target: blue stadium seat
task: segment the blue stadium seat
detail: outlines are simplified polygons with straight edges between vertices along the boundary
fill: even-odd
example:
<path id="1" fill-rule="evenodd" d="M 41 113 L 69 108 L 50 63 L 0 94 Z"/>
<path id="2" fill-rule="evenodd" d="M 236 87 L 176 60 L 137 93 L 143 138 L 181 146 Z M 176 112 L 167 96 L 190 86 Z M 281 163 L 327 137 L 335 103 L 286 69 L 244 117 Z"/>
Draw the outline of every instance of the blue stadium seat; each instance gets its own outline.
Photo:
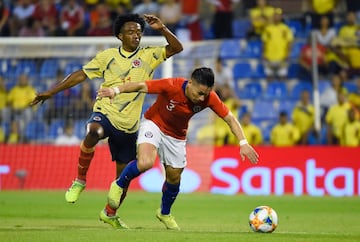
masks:
<path id="1" fill-rule="evenodd" d="M 30 142 L 35 141 L 44 141 L 46 138 L 47 130 L 47 126 L 45 122 L 38 120 L 31 120 L 26 124 L 24 132 L 25 139 Z"/>
<path id="2" fill-rule="evenodd" d="M 263 89 L 260 83 L 258 82 L 249 82 L 244 85 L 243 90 L 240 91 L 240 93 L 239 97 L 242 99 L 256 99 L 261 97 L 263 92 Z"/>
<path id="3" fill-rule="evenodd" d="M 295 19 L 286 21 L 286 23 L 292 31 L 295 37 L 299 38 L 307 36 L 306 35 L 306 34 L 303 26 L 300 20 L 293 20 Z"/>
<path id="4" fill-rule="evenodd" d="M 273 121 L 278 119 L 278 111 L 273 102 L 266 100 L 260 100 L 258 99 L 254 101 L 254 103 L 252 113 L 252 119 L 255 121 Z"/>
<path id="5" fill-rule="evenodd" d="M 52 120 L 49 127 L 48 136 L 49 139 L 54 139 L 63 133 L 64 128 L 65 124 L 65 121 L 62 119 L 55 119 L 57 120 Z"/>
<path id="6" fill-rule="evenodd" d="M 288 115 L 289 118 L 291 118 L 292 113 L 295 106 L 296 106 L 297 102 L 296 100 L 292 100 L 286 99 L 288 100 L 281 100 L 281 102 L 279 102 L 279 112 L 285 111 Z"/>
<path id="7" fill-rule="evenodd" d="M 253 71 L 252 76 L 254 78 L 266 78 L 266 77 L 264 66 L 262 63 L 258 63 L 256 66 L 255 70 Z"/>
<path id="8" fill-rule="evenodd" d="M 57 72 L 59 68 L 59 64 L 57 59 L 46 59 L 42 64 L 40 68 L 40 74 L 39 72 L 40 79 L 50 78 L 55 79 L 57 75 Z"/>
<path id="9" fill-rule="evenodd" d="M 269 83 L 268 83 L 267 87 L 265 91 L 265 98 L 268 99 L 283 99 L 288 97 L 287 86 L 284 82 L 278 81 L 274 81 Z"/>
<path id="10" fill-rule="evenodd" d="M 220 45 L 220 50 L 219 54 L 222 59 L 226 59 L 237 58 L 241 56 L 241 50 L 240 41 L 237 39 L 225 39 L 227 40 L 223 40 Z"/>
<path id="11" fill-rule="evenodd" d="M 243 49 L 241 53 L 241 57 L 250 58 L 257 58 L 261 57 L 262 53 L 262 42 L 259 40 L 252 40 L 247 42 L 246 48 Z"/>
<path id="12" fill-rule="evenodd" d="M 288 78 L 297 78 L 298 76 L 299 69 L 300 65 L 297 63 L 291 63 L 288 68 Z"/>
<path id="13" fill-rule="evenodd" d="M 35 62 L 36 61 L 25 59 L 27 60 L 20 60 L 17 64 L 15 68 L 14 76 L 16 79 L 19 75 L 24 74 L 26 74 L 31 78 L 37 79 L 39 73 L 38 72 L 37 66 Z"/>
<path id="14" fill-rule="evenodd" d="M 291 98 L 298 100 L 299 99 L 301 94 L 303 90 L 307 90 L 311 93 L 309 94 L 312 95 L 313 89 L 312 84 L 308 82 L 302 82 L 300 81 L 293 86 L 291 90 Z"/>
<path id="15" fill-rule="evenodd" d="M 234 19 L 232 23 L 233 37 L 236 38 L 245 38 L 249 29 L 251 28 L 251 24 L 250 20 L 246 19 Z"/>
<path id="16" fill-rule="evenodd" d="M 302 42 L 297 41 L 293 43 L 290 54 L 290 58 L 296 59 L 300 57 L 301 50 L 304 45 L 304 43 Z"/>
<path id="17" fill-rule="evenodd" d="M 240 78 L 251 78 L 253 74 L 253 72 L 251 64 L 247 62 L 237 62 L 233 67 L 233 76 L 234 80 L 236 80 Z"/>
<path id="18" fill-rule="evenodd" d="M 81 139 L 85 137 L 86 133 L 86 121 L 88 120 L 76 120 L 74 123 L 74 131 L 75 135 Z"/>
<path id="19" fill-rule="evenodd" d="M 321 94 L 329 87 L 331 86 L 331 81 L 329 80 L 320 80 L 318 81 L 318 85 L 319 93 Z"/>
<path id="20" fill-rule="evenodd" d="M 11 60 L 9 59 L 0 59 L 0 75 L 7 79 L 10 77 L 11 77 L 11 73 L 14 73 L 14 68 L 11 63 Z"/>
<path id="21" fill-rule="evenodd" d="M 72 62 L 68 62 L 65 66 L 64 71 L 64 75 L 66 76 L 70 74 L 75 71 L 80 70 L 81 70 L 83 65 L 82 64 L 80 61 L 70 61 Z"/>
<path id="22" fill-rule="evenodd" d="M 344 86 L 348 91 L 350 93 L 354 93 L 358 92 L 358 88 L 356 84 L 356 83 L 348 81 L 346 81 L 345 83 L 344 81 Z"/>

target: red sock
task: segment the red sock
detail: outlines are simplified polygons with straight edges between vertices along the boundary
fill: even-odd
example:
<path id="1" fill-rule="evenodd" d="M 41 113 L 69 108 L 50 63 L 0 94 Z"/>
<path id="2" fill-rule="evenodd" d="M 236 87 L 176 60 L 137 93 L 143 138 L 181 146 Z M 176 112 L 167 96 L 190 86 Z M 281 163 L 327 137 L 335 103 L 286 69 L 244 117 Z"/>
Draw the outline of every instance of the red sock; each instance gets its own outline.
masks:
<path id="1" fill-rule="evenodd" d="M 80 155 L 78 161 L 78 175 L 77 179 L 84 181 L 86 181 L 86 176 L 92 159 L 94 155 L 94 148 L 88 148 L 83 145 L 83 142 L 80 147 Z"/>
<path id="2" fill-rule="evenodd" d="M 105 209 L 107 216 L 111 216 L 109 217 L 114 216 L 116 215 L 116 209 L 111 208 L 109 204 L 107 204 L 105 208 Z"/>

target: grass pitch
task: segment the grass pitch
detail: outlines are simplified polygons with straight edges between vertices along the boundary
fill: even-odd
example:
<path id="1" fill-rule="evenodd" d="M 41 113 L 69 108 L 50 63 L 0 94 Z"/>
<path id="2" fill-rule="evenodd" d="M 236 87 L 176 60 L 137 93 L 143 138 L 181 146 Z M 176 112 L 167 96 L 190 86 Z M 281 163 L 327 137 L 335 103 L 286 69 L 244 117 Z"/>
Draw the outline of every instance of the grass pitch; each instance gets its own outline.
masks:
<path id="1" fill-rule="evenodd" d="M 268 242 L 277 241 L 317 241 L 360 241 L 360 197 L 347 198 L 319 197 L 272 196 L 256 197 L 239 195 L 231 196 L 208 194 L 179 194 L 177 201 L 173 207 L 172 212 L 182 230 L 178 231 L 167 231 L 163 225 L 155 218 L 155 212 L 159 205 L 161 197 L 160 193 L 130 192 L 128 197 L 120 212 L 120 216 L 132 229 L 127 231 L 114 229 L 98 220 L 98 214 L 105 204 L 106 198 L 106 191 L 93 191 L 85 190 L 76 204 L 67 204 L 64 199 L 64 191 L 0 191 L 0 242 L 63 241 L 69 242 L 76 241 L 117 241 L 151 241 L 193 242 L 204 241 L 208 242 L 217 241 L 264 241 Z M 263 234 L 251 232 L 248 223 L 248 215 L 257 205 L 269 205 L 275 209 L 279 217 L 279 226 L 273 234 Z"/>

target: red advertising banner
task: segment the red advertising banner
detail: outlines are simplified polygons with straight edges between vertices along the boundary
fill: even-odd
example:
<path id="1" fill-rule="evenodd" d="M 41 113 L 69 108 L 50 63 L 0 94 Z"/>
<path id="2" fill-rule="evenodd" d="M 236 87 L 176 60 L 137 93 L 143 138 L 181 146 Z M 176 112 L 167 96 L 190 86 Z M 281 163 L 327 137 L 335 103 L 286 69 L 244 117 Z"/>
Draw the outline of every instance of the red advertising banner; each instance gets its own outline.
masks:
<path id="1" fill-rule="evenodd" d="M 249 161 L 241 161 L 238 147 L 188 146 L 187 152 L 188 164 L 182 175 L 181 192 L 194 192 L 199 191 L 226 194 L 268 195 L 270 194 L 281 195 L 285 194 L 319 196 L 360 196 L 360 148 L 325 147 L 313 147 L 315 146 L 286 148 L 264 147 L 256 147 L 261 159 L 257 165 L 251 165 Z M 77 162 L 79 151 L 78 147 L 66 147 L 47 145 L 0 145 L 0 189 L 67 189 L 77 174 Z M 107 189 L 115 176 L 115 164 L 111 160 L 107 145 L 99 145 L 96 149 L 96 153 L 89 170 L 87 180 L 87 189 Z M 152 192 L 160 192 L 164 178 L 162 169 L 157 161 L 157 165 L 133 181 L 131 185 L 131 189 L 140 189 Z"/>

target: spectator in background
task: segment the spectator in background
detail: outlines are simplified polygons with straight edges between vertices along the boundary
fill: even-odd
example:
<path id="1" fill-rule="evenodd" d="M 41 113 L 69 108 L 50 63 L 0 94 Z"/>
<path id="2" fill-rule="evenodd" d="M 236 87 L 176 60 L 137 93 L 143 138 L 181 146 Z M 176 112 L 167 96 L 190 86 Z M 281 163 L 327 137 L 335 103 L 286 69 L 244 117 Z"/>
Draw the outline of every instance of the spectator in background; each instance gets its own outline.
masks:
<path id="1" fill-rule="evenodd" d="M 241 1 L 237 0 L 216 0 L 218 1 L 211 0 L 207 0 L 213 4 L 213 8 L 214 14 L 213 19 L 214 35 L 215 39 L 228 39 L 233 37 L 232 27 L 233 17 L 233 10 L 235 6 L 233 6 Z"/>
<path id="2" fill-rule="evenodd" d="M 46 34 L 46 36 L 52 36 L 56 35 L 56 31 L 58 28 L 58 13 L 54 0 L 40 0 L 36 3 L 35 8 L 32 17 L 34 20 L 39 21 L 40 24 L 44 30 Z"/>
<path id="3" fill-rule="evenodd" d="M 0 0 L 0 36 L 9 36 L 10 34 L 9 25 L 9 21 L 10 11 L 6 5 L 5 6 L 4 0 Z"/>
<path id="4" fill-rule="evenodd" d="M 5 80 L 1 75 L 0 78 L 0 120 L 4 121 L 5 117 L 5 111 L 7 104 L 7 97 L 8 93 L 5 84 Z"/>
<path id="5" fill-rule="evenodd" d="M 45 31 L 42 26 L 40 22 L 32 17 L 26 19 L 26 23 L 20 30 L 18 35 L 21 37 L 43 37 L 46 35 Z"/>
<path id="6" fill-rule="evenodd" d="M 85 9 L 79 4 L 78 4 L 76 0 L 66 0 L 65 4 L 62 8 L 60 14 L 60 20 L 58 32 L 58 35 L 63 36 L 83 36 L 85 33 Z"/>
<path id="7" fill-rule="evenodd" d="M 324 15 L 323 17 L 322 15 L 320 22 L 320 26 L 319 30 L 315 30 L 316 40 L 317 38 L 317 43 L 325 47 L 327 47 L 331 44 L 332 40 L 336 37 L 337 34 L 335 28 L 330 27 L 330 24 L 328 16 Z"/>
<path id="8" fill-rule="evenodd" d="M 351 12 L 351 11 L 355 13 L 356 17 L 358 23 L 360 23 L 360 1 L 349 0 L 345 0 L 347 12 Z"/>
<path id="9" fill-rule="evenodd" d="M 6 139 L 6 143 L 9 144 L 17 144 L 21 141 L 22 137 L 21 137 L 19 129 L 19 125 L 20 125 L 18 121 L 14 120 L 12 120 L 10 124 L 10 129 L 8 137 Z"/>
<path id="10" fill-rule="evenodd" d="M 299 101 L 293 110 L 292 117 L 293 123 L 300 133 L 300 137 L 299 144 L 305 145 L 309 143 L 309 138 L 311 133 L 314 132 L 315 109 L 310 100 L 311 99 L 311 95 L 309 91 L 304 89 L 301 93 L 300 99 Z"/>
<path id="11" fill-rule="evenodd" d="M 325 119 L 327 127 L 327 144 L 332 145 L 336 144 L 340 144 L 341 139 L 343 131 L 343 128 L 348 118 L 348 112 L 351 108 L 351 104 L 346 100 L 346 95 L 342 92 L 338 92 L 337 99 L 338 97 L 338 103 L 332 105 L 327 112 L 326 115 Z"/>
<path id="12" fill-rule="evenodd" d="M 263 58 L 265 62 L 264 66 L 266 75 L 269 80 L 276 79 L 283 79 L 287 77 L 288 69 L 288 58 L 294 38 L 293 33 L 287 25 L 282 22 L 282 9 L 277 8 L 274 15 L 273 22 L 267 25 L 264 30 L 262 34 L 263 47 Z"/>
<path id="13" fill-rule="evenodd" d="M 348 100 L 357 111 L 358 112 L 360 112 L 360 78 L 357 78 L 355 82 L 357 87 L 356 91 L 354 92 L 349 93 L 348 98 Z"/>
<path id="14" fill-rule="evenodd" d="M 251 22 L 251 28 L 248 33 L 247 36 L 248 39 L 255 38 L 259 38 L 260 40 L 263 31 L 268 23 L 272 21 L 275 12 L 275 8 L 272 6 L 268 5 L 267 0 L 257 0 L 256 3 L 256 7 L 250 9 L 249 11 L 249 15 Z"/>
<path id="15" fill-rule="evenodd" d="M 201 8 L 201 3 L 207 4 L 203 7 L 206 8 L 206 6 L 210 6 L 210 5 L 207 1 L 195 0 L 179 0 L 179 2 L 181 6 L 182 17 L 181 22 L 181 26 L 187 30 L 189 31 L 190 40 L 194 41 L 198 41 L 203 39 L 203 33 L 201 23 L 200 14 L 200 10 L 205 10 Z M 211 28 L 212 27 L 206 26 L 207 28 Z M 204 23 L 204 28 L 206 24 L 207 23 Z"/>
<path id="16" fill-rule="evenodd" d="M 277 146 L 293 146 L 297 144 L 300 138 L 300 133 L 297 127 L 292 124 L 292 123 L 288 121 L 288 116 L 287 112 L 283 111 L 279 113 L 279 122 L 272 129 L 270 135 L 270 141 L 272 145 Z"/>
<path id="17" fill-rule="evenodd" d="M 74 129 L 73 122 L 69 121 L 67 121 L 65 125 L 63 133 L 57 137 L 56 138 L 54 142 L 55 145 L 66 145 L 70 146 L 75 145 L 79 145 L 81 141 L 74 133 Z"/>
<path id="18" fill-rule="evenodd" d="M 161 18 L 163 22 L 172 32 L 176 33 L 177 28 L 179 27 L 180 21 L 182 17 L 181 7 L 179 3 L 175 0 L 164 0 L 162 4 L 160 5 L 159 14 L 160 20 Z"/>
<path id="19" fill-rule="evenodd" d="M 5 137 L 6 139 L 5 135 L 5 132 L 3 128 L 2 127 L 1 125 L 0 128 L 0 144 L 4 144 L 5 142 Z M 0 120 L 0 125 L 2 122 L 0 118 Z"/>
<path id="20" fill-rule="evenodd" d="M 244 113 L 241 120 L 241 124 L 245 135 L 246 136 L 249 143 L 249 144 L 254 146 L 263 144 L 263 137 L 261 129 L 256 125 L 251 122 L 251 115 L 249 112 L 245 112 L 247 113 Z"/>
<path id="21" fill-rule="evenodd" d="M 312 58 L 313 52 L 311 40 L 311 37 L 308 37 L 308 40 L 306 44 L 301 48 L 300 55 L 298 63 L 299 63 L 298 78 L 303 81 L 307 81 L 312 83 L 312 72 L 313 64 Z M 316 65 L 321 79 L 326 78 L 328 74 L 328 64 L 326 58 L 326 47 L 322 45 L 319 43 L 317 43 L 316 48 L 316 52 L 317 58 Z"/>
<path id="22" fill-rule="evenodd" d="M 95 93 L 92 86 L 90 82 L 83 82 L 82 84 L 81 82 L 81 87 L 79 95 L 73 99 L 72 117 L 75 119 L 84 119 L 88 118 L 88 114 L 92 112 L 95 98 Z"/>
<path id="23" fill-rule="evenodd" d="M 18 78 L 18 82 L 9 92 L 7 97 L 8 107 L 10 112 L 10 116 L 11 120 L 18 120 L 19 124 L 20 133 L 23 133 L 26 123 L 33 119 L 34 113 L 34 108 L 29 106 L 31 102 L 36 96 L 36 91 L 34 87 L 30 85 L 28 76 L 25 74 L 21 74 Z"/>
<path id="24" fill-rule="evenodd" d="M 355 13 L 350 11 L 350 12 L 347 13 L 346 18 L 346 23 L 340 28 L 338 33 L 338 37 L 347 42 L 348 41 L 350 41 L 352 44 L 357 38 L 357 33 L 359 30 L 360 25 L 357 25 L 356 21 L 356 17 Z"/>
<path id="25" fill-rule="evenodd" d="M 344 125 L 342 137 L 341 139 L 342 141 L 340 142 L 342 146 L 355 147 L 359 147 L 360 145 L 360 122 L 358 118 L 356 116 L 356 111 L 352 108 L 348 110 L 348 118 Z"/>
<path id="26" fill-rule="evenodd" d="M 104 3 L 100 2 L 90 11 L 90 25 L 88 30 L 87 31 L 87 35 L 90 36 L 111 36 L 112 34 L 112 23 L 110 10 L 108 6 Z"/>
<path id="27" fill-rule="evenodd" d="M 158 3 L 151 0 L 142 0 L 140 4 L 135 5 L 131 12 L 134 13 L 141 15 L 139 16 L 144 16 L 144 14 L 148 14 L 158 16 L 159 14 L 160 7 Z M 144 35 L 159 35 L 158 31 L 154 31 L 149 25 L 145 25 Z"/>
<path id="28" fill-rule="evenodd" d="M 314 29 L 319 29 L 322 16 L 327 16 L 329 20 L 330 26 L 332 27 L 334 23 L 334 11 L 339 1 L 340 0 L 308 0 L 311 9 L 310 13 L 306 13 L 311 19 L 311 27 Z"/>
<path id="29" fill-rule="evenodd" d="M 233 77 L 233 73 L 231 68 L 225 64 L 223 62 L 221 58 L 222 57 L 217 57 L 215 61 L 215 65 L 213 69 L 216 80 L 215 87 L 215 91 L 219 90 L 225 85 L 229 86 L 232 90 L 235 90 L 235 81 Z"/>
<path id="30" fill-rule="evenodd" d="M 321 107 L 325 110 L 325 113 L 329 107 L 334 105 L 338 103 L 338 93 L 340 92 L 345 94 L 346 96 L 347 94 L 347 89 L 344 87 L 343 82 L 339 75 L 333 75 L 331 79 L 331 86 L 330 86 L 324 90 L 322 94 L 320 96 L 320 103 Z"/>
<path id="31" fill-rule="evenodd" d="M 26 20 L 32 16 L 34 12 L 35 8 L 35 4 L 33 4 L 31 0 L 18 0 L 12 12 L 10 22 L 10 32 L 11 36 L 18 36 L 19 31 L 22 27 L 26 25 Z"/>

